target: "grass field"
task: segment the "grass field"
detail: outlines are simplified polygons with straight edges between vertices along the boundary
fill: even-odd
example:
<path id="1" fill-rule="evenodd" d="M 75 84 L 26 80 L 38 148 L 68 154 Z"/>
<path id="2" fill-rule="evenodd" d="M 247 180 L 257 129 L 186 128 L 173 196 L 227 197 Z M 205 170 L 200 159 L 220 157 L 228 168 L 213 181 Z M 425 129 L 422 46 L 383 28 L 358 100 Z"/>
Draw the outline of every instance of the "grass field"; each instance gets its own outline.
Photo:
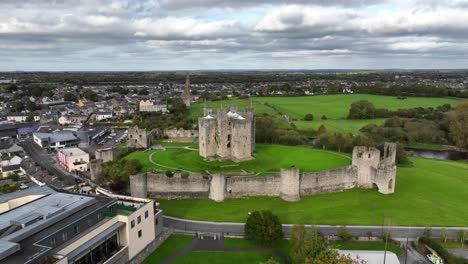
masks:
<path id="1" fill-rule="evenodd" d="M 235 252 L 203 251 L 195 251 L 179 257 L 170 263 L 173 264 L 203 264 L 207 263 L 212 264 L 229 264 L 248 263 L 255 264 L 268 261 L 272 257 L 281 264 L 281 261 L 276 257 L 270 254 L 261 252 Z"/>
<path id="2" fill-rule="evenodd" d="M 224 240 L 225 245 L 236 248 L 249 248 L 256 247 L 258 246 L 249 241 L 243 238 L 233 238 L 225 237 Z M 273 246 L 273 249 L 285 256 L 289 255 L 289 241 L 287 240 L 282 240 Z"/>
<path id="3" fill-rule="evenodd" d="M 281 128 L 288 125 L 275 109 L 279 110 L 283 114 L 289 115 L 291 119 L 296 119 L 293 123 L 301 130 L 317 129 L 322 124 L 326 126 L 329 131 L 345 133 L 358 133 L 360 128 L 370 123 L 379 124 L 383 123 L 385 119 L 355 120 L 346 120 L 351 103 L 361 100 L 367 100 L 371 102 L 378 108 L 386 108 L 392 110 L 413 108 L 416 107 L 436 107 L 443 104 L 457 105 L 458 99 L 448 98 L 410 97 L 404 100 L 400 100 L 392 96 L 385 96 L 361 94 L 341 94 L 339 95 L 327 95 L 313 96 L 291 97 L 255 97 L 251 99 L 233 99 L 221 101 L 207 102 L 206 105 L 215 108 L 226 107 L 230 105 L 237 105 L 241 109 L 252 104 L 257 115 L 261 115 L 265 113 L 276 117 Z M 202 115 L 202 111 L 205 104 L 201 103 L 192 105 L 192 117 L 198 117 Z M 306 113 L 312 113 L 314 116 L 314 121 L 302 121 Z M 324 114 L 329 120 L 322 120 L 320 119 Z M 264 104 L 267 102 L 276 109 L 269 107 Z"/>
<path id="4" fill-rule="evenodd" d="M 153 161 L 163 165 L 195 172 L 202 172 L 207 170 L 211 172 L 226 172 L 235 171 L 237 172 L 242 170 L 259 173 L 276 172 L 283 168 L 288 168 L 294 165 L 298 167 L 303 171 L 318 171 L 345 166 L 351 164 L 351 160 L 349 156 L 344 154 L 313 149 L 309 147 L 295 147 L 278 145 L 260 144 L 256 144 L 256 156 L 253 160 L 237 163 L 230 161 L 207 161 L 202 158 L 197 150 L 190 150 L 179 148 L 168 148 L 162 152 L 162 150 L 142 152 L 134 152 L 126 156 L 125 159 L 139 159 L 144 166 L 146 171 L 152 168 L 166 170 L 167 168 L 157 166 L 149 162 L 148 158 L 151 153 L 156 152 L 153 156 Z"/>
<path id="5" fill-rule="evenodd" d="M 353 241 L 353 242 L 331 241 L 330 244 L 333 248 L 341 250 L 362 250 L 381 251 L 385 250 L 385 243 L 383 242 L 357 242 Z M 387 250 L 396 254 L 397 255 L 401 255 L 403 254 L 403 250 L 399 247 L 388 242 L 387 246 Z"/>
<path id="6" fill-rule="evenodd" d="M 230 199 L 220 203 L 209 200 L 158 200 L 167 215 L 184 218 L 200 220 L 236 222 L 244 222 L 248 212 L 267 209 L 278 215 L 282 223 L 326 224 L 337 225 L 381 225 L 385 217 L 385 222 L 394 225 L 435 226 L 468 226 L 468 212 L 466 205 L 468 194 L 468 164 L 460 162 L 441 161 L 419 158 L 410 158 L 414 166 L 398 168 L 395 193 L 390 195 L 383 195 L 374 190 L 355 189 L 339 193 L 325 194 L 301 197 L 301 201 L 292 203 L 276 198 L 261 197 L 237 199 Z"/>
<path id="7" fill-rule="evenodd" d="M 144 260 L 143 264 L 154 264 L 160 262 L 169 256 L 182 249 L 189 245 L 195 237 L 188 235 L 171 235 L 162 245 L 149 256 Z"/>

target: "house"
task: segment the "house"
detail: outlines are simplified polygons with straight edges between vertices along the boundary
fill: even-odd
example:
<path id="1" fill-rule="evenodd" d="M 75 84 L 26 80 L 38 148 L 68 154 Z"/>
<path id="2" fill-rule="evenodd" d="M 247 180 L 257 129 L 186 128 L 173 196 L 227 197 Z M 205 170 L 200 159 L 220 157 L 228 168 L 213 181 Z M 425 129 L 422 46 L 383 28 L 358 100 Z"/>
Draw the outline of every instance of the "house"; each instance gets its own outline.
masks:
<path id="1" fill-rule="evenodd" d="M 139 103 L 139 111 L 142 112 L 160 112 L 164 113 L 168 112 L 167 108 L 167 104 L 159 103 L 157 103 L 153 100 L 141 100 Z"/>
<path id="2" fill-rule="evenodd" d="M 44 133 L 40 132 L 34 132 L 33 137 L 34 143 L 40 147 L 47 150 L 55 150 L 63 148 L 72 147 L 77 147 L 79 143 L 79 139 L 71 132 Z"/>
<path id="3" fill-rule="evenodd" d="M 58 120 L 59 124 L 63 125 L 74 124 L 82 124 L 87 120 L 87 116 L 86 115 L 82 115 L 64 114 L 66 115 L 62 115 Z"/>
<path id="4" fill-rule="evenodd" d="M 21 171 L 21 166 L 22 158 L 18 156 L 14 156 L 10 158 L 5 160 L 1 160 L 0 163 L 0 178 L 4 177 L 8 177 L 11 173 L 16 173 Z"/>
<path id="5" fill-rule="evenodd" d="M 96 120 L 99 121 L 110 119 L 113 117 L 113 113 L 111 112 L 100 112 L 100 111 L 96 113 Z"/>
<path id="6" fill-rule="evenodd" d="M 78 148 L 66 148 L 64 149 L 59 149 L 57 152 L 57 158 L 59 165 L 69 172 L 87 171 L 89 168 L 89 163 L 90 159 L 89 154 L 82 150 Z"/>
<path id="7" fill-rule="evenodd" d="M 0 263 L 5 264 L 30 263 L 53 263 L 57 264 L 80 263 L 104 263 L 108 264 L 123 263 L 130 263 L 130 260 L 141 258 L 147 247 L 157 239 L 162 240 L 162 211 L 157 210 L 153 200 L 113 195 L 99 189 L 100 196 L 93 195 L 89 188 L 83 187 L 81 191 L 91 193 L 86 195 L 52 189 L 47 186 L 33 186 L 28 189 L 2 195 L 0 199 L 0 213 L 2 217 L 0 224 Z"/>
<path id="8" fill-rule="evenodd" d="M 6 117 L 8 121 L 19 122 L 26 122 L 28 118 L 28 117 L 32 117 L 33 120 L 30 120 L 36 122 L 40 120 L 40 114 L 36 112 L 32 113 L 11 113 L 6 116 Z"/>

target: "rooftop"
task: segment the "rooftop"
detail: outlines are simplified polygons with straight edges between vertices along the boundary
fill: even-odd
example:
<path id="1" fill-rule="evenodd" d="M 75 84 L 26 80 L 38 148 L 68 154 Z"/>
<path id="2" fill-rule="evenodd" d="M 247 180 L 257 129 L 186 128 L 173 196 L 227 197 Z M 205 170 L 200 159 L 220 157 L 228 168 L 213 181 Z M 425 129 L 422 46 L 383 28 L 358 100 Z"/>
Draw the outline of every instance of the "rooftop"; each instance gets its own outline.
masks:
<path id="1" fill-rule="evenodd" d="M 66 156 L 79 156 L 87 154 L 87 153 L 79 148 L 67 148 L 59 150 L 61 152 Z"/>
<path id="2" fill-rule="evenodd" d="M 70 132 L 50 133 L 45 133 L 37 132 L 32 134 L 42 140 L 48 140 L 51 142 L 49 143 L 68 141 L 77 140 L 77 138 L 74 134 Z"/>

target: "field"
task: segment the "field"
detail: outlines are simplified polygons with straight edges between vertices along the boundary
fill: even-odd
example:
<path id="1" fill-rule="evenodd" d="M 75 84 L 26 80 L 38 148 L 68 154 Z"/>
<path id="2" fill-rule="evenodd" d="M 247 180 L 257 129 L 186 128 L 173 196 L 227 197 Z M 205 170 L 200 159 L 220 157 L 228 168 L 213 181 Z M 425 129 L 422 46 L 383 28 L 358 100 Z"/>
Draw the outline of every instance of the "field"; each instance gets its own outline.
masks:
<path id="1" fill-rule="evenodd" d="M 242 252 L 230 252 L 208 251 L 194 251 L 179 257 L 170 263 L 173 264 L 200 264 L 204 263 L 217 264 L 226 264 L 249 263 L 259 263 L 268 261 L 272 256 L 275 260 L 280 261 L 278 258 L 269 253 L 244 251 Z"/>
<path id="2" fill-rule="evenodd" d="M 190 244 L 195 237 L 188 235 L 171 235 L 160 247 L 144 260 L 143 264 L 151 264 L 158 263 L 178 251 L 184 248 Z"/>
<path id="3" fill-rule="evenodd" d="M 288 125 L 278 113 L 278 111 L 289 116 L 292 121 L 298 128 L 303 130 L 316 129 L 323 123 L 329 131 L 346 133 L 348 132 L 357 133 L 361 127 L 369 123 L 382 124 L 385 119 L 355 120 L 346 120 L 351 103 L 361 100 L 367 100 L 371 102 L 378 108 L 386 108 L 392 110 L 405 109 L 417 107 L 436 107 L 443 104 L 457 105 L 458 99 L 446 98 L 412 97 L 402 100 L 392 96 L 384 96 L 360 94 L 341 94 L 339 95 L 326 95 L 314 96 L 292 97 L 256 97 L 251 99 L 236 99 L 221 101 L 207 102 L 206 105 L 215 108 L 226 107 L 230 105 L 238 105 L 240 109 L 252 105 L 257 115 L 261 115 L 265 113 L 276 116 L 280 126 Z M 202 110 L 205 104 L 195 104 L 192 107 L 192 116 L 197 117 L 202 115 Z M 308 113 L 314 114 L 314 121 L 303 121 L 304 116 Z M 327 116 L 327 120 L 320 120 L 323 115 Z M 265 105 L 267 102 L 270 106 Z"/>
<path id="4" fill-rule="evenodd" d="M 419 158 L 411 158 L 413 167 L 398 167 L 395 193 L 390 195 L 383 195 L 374 190 L 353 189 L 345 192 L 302 197 L 300 202 L 289 203 L 277 198 L 256 197 L 254 198 L 230 199 L 220 203 L 209 200 L 158 200 L 167 215 L 184 218 L 199 220 L 234 222 L 244 222 L 248 212 L 267 209 L 278 215 L 282 223 L 326 224 L 335 225 L 381 225 L 383 220 L 392 225 L 439 226 L 468 226 L 468 211 L 466 207 L 466 197 L 468 197 L 468 164 L 460 162 L 441 161 Z"/>
<path id="5" fill-rule="evenodd" d="M 126 156 L 125 159 L 139 159 L 144 166 L 144 172 L 153 169 L 166 170 L 169 168 L 174 168 L 197 172 L 202 172 L 206 171 L 215 172 L 237 172 L 243 170 L 250 172 L 260 173 L 277 172 L 282 168 L 288 168 L 294 165 L 298 167 L 303 171 L 318 171 L 350 165 L 351 161 L 350 157 L 344 154 L 313 149 L 309 147 L 295 147 L 278 145 L 260 144 L 256 144 L 256 156 L 253 160 L 237 163 L 230 161 L 205 161 L 199 154 L 198 150 L 191 150 L 183 148 L 168 148 L 165 150 L 161 150 L 142 152 L 134 152 Z M 149 162 L 149 155 L 154 152 L 151 160 L 164 166 L 158 166 Z"/>

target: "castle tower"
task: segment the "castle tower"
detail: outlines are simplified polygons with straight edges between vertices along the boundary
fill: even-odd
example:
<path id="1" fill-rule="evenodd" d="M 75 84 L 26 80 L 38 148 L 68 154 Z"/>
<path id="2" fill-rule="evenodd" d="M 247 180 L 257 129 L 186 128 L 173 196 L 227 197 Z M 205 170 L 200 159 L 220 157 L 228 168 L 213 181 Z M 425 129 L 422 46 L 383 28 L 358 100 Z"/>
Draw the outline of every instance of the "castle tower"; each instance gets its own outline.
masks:
<path id="1" fill-rule="evenodd" d="M 183 98 L 184 104 L 188 107 L 190 107 L 191 103 L 191 97 L 190 82 L 189 73 L 187 73 L 186 78 L 185 87 L 182 96 L 182 100 Z"/>
<path id="2" fill-rule="evenodd" d="M 238 112 L 236 106 L 230 106 L 229 108 L 221 109 L 215 114 L 211 108 L 204 108 L 204 116 L 199 118 L 199 152 L 202 157 L 211 158 L 230 159 L 236 161 L 242 161 L 252 159 L 253 157 L 255 142 L 254 131 L 255 127 L 253 111 L 248 109 L 244 112 Z"/>

